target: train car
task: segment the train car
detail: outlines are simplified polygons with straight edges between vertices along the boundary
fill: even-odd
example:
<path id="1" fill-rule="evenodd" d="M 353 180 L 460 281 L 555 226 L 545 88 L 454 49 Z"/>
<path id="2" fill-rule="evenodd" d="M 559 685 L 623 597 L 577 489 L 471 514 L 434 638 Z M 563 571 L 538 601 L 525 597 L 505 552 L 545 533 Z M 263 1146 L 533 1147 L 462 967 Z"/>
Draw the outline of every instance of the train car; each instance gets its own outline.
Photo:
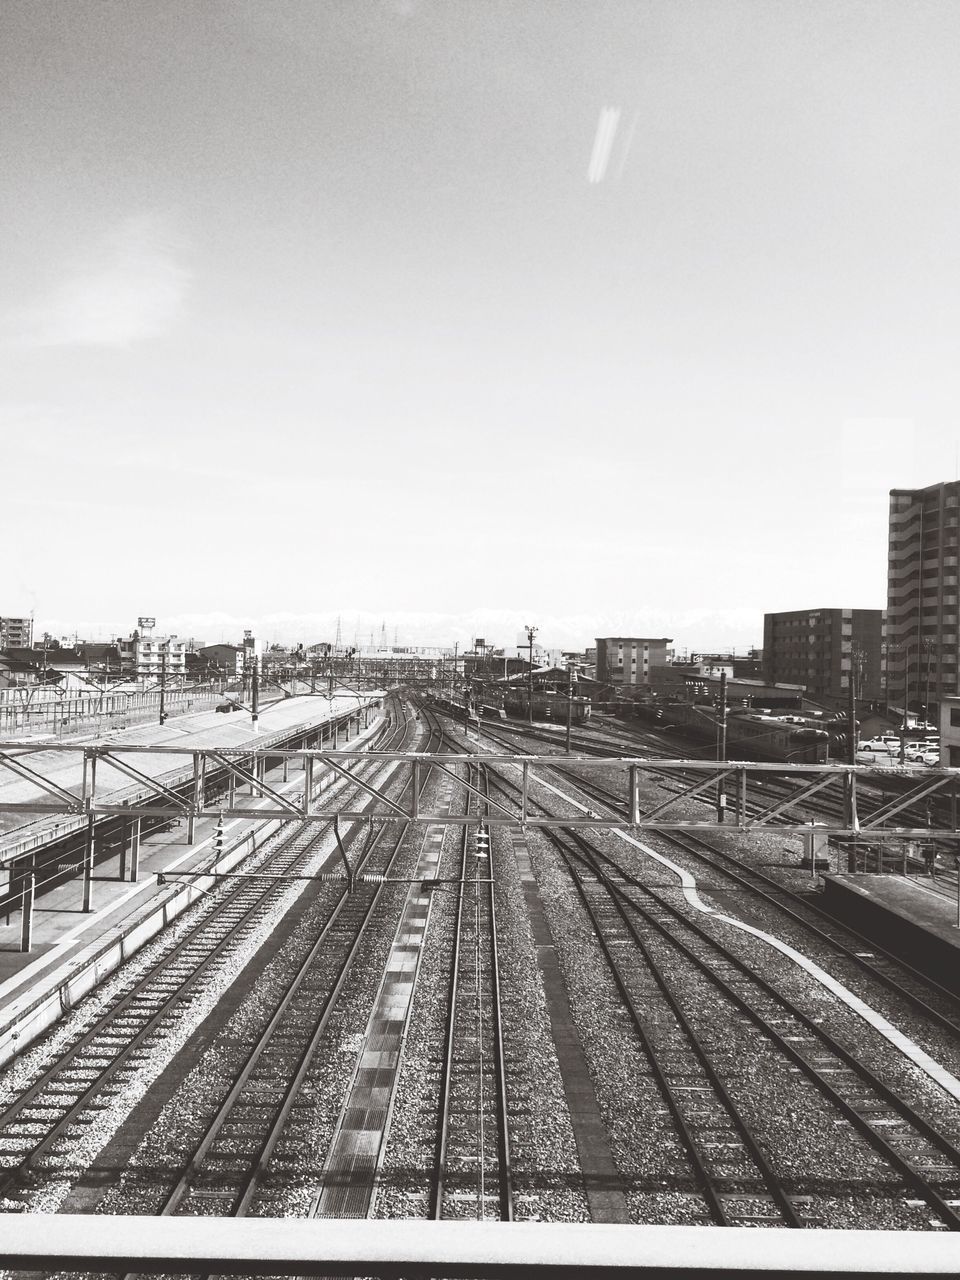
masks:
<path id="1" fill-rule="evenodd" d="M 826 761 L 831 753 L 831 734 L 823 727 L 814 727 L 814 723 L 796 723 L 800 716 L 781 716 L 745 709 L 728 710 L 726 732 L 727 745 L 726 756 L 731 759 L 781 760 L 793 763 L 818 763 Z M 699 741 L 716 742 L 718 730 L 716 709 L 713 703 L 696 704 L 672 702 L 637 704 L 636 714 L 641 720 L 669 732 L 678 731 Z M 840 755 L 838 749 L 831 754 Z"/>
<path id="2" fill-rule="evenodd" d="M 575 697 L 571 700 L 562 694 L 540 693 L 534 692 L 532 705 L 533 711 L 533 719 L 540 722 L 566 723 L 569 708 L 571 724 L 583 724 L 591 717 L 591 703 L 589 699 Z M 526 718 L 528 714 L 528 695 L 526 690 L 513 690 L 504 694 L 504 708 L 508 715 L 517 718 Z"/>
<path id="3" fill-rule="evenodd" d="M 753 713 L 727 712 L 727 758 L 768 759 L 799 763 L 818 763 L 826 761 L 828 754 L 829 734 L 825 729 L 794 723 L 794 719 Z"/>

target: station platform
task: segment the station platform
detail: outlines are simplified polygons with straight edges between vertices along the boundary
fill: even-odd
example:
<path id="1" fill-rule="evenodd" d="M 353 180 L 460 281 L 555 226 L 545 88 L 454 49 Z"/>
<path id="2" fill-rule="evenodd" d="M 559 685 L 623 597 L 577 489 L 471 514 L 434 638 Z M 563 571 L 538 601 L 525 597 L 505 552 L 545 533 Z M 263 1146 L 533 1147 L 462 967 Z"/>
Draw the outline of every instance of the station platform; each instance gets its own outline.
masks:
<path id="1" fill-rule="evenodd" d="M 197 818 L 192 842 L 187 843 L 188 822 L 150 833 L 141 840 L 135 882 L 119 851 L 97 862 L 91 879 L 89 910 L 84 910 L 82 879 L 79 875 L 43 894 L 33 907 L 30 951 L 21 950 L 21 914 L 0 915 L 0 1062 L 2 1066 L 195 900 L 202 888 L 184 883 L 157 884 L 157 872 L 205 870 L 213 866 L 219 818 L 213 816 Z M 281 736 L 337 719 L 357 707 L 356 697 L 328 701 L 295 699 L 274 704 L 278 714 L 262 716 L 260 732 L 254 735 L 231 715 L 232 724 L 222 725 L 225 716 L 207 712 L 181 718 L 175 725 L 143 726 L 124 732 L 123 741 L 145 739 L 148 745 L 164 745 L 189 735 L 191 743 L 209 745 L 212 732 L 221 746 L 264 745 Z M 218 869 L 226 872 L 259 847 L 281 827 L 280 819 L 224 819 Z M 267 774 L 270 787 L 279 792 L 303 790 L 303 774 L 297 771 L 287 780 Z M 380 726 L 379 716 L 350 741 L 350 747 L 360 750 Z M 332 775 L 317 780 L 320 789 L 339 784 Z M 254 808 L 271 804 L 250 795 L 244 803 Z"/>
<path id="2" fill-rule="evenodd" d="M 958 900 L 954 893 L 945 892 L 929 878 L 877 873 L 824 874 L 823 905 L 831 914 L 960 997 L 960 928 L 958 924 Z"/>

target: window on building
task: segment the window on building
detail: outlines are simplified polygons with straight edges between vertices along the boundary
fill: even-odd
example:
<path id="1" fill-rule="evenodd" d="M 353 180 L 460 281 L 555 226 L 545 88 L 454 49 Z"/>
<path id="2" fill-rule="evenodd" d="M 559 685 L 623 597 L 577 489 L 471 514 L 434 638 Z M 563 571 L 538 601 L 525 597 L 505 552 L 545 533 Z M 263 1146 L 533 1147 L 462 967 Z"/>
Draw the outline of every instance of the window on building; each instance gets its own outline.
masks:
<path id="1" fill-rule="evenodd" d="M 950 707 L 950 723 L 951 727 L 960 727 L 960 708 L 954 707 Z"/>

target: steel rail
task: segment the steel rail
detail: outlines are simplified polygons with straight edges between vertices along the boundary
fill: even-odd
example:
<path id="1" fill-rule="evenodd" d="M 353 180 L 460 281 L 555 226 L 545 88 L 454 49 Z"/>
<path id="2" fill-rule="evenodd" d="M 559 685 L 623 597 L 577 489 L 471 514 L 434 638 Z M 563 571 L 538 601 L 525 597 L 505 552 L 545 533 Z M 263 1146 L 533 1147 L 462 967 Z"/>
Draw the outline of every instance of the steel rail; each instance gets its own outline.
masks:
<path id="1" fill-rule="evenodd" d="M 488 853 L 489 865 L 486 888 L 489 899 L 492 1011 L 496 1060 L 496 1081 L 498 1093 L 497 1116 L 499 1131 L 501 1220 L 514 1221 L 512 1174 L 509 1134 L 506 1060 L 503 1028 L 495 890 L 497 878 L 495 874 L 493 841 L 491 836 Z M 489 792 L 489 781 L 485 767 L 481 765 L 479 769 L 485 794 Z"/>
<path id="2" fill-rule="evenodd" d="M 229 931 L 217 940 L 207 955 L 193 965 L 174 992 L 170 992 L 124 1046 L 113 1050 L 111 1060 L 69 1105 L 68 1110 L 54 1121 L 46 1133 L 16 1165 L 7 1165 L 0 1170 L 0 1196 L 8 1195 L 15 1184 L 66 1130 L 77 1115 L 96 1096 L 179 1003 L 186 998 L 228 948 L 235 943 L 241 930 L 261 912 L 264 904 L 277 890 L 276 884 L 256 885 L 242 882 L 225 894 L 213 913 L 202 916 L 171 951 L 164 954 L 121 999 L 100 1016 L 81 1038 L 62 1054 L 0 1114 L 0 1133 L 39 1098 L 42 1093 L 109 1029 L 176 963 L 181 956 L 212 930 L 230 908 L 247 901 L 241 915 L 230 924 Z M 271 865 L 292 857 L 291 866 L 295 866 L 308 856 L 323 834 L 318 832 L 302 849 L 293 849 L 299 833 L 293 833 L 270 856 Z"/>
<path id="3" fill-rule="evenodd" d="M 850 926 L 839 922 L 825 910 L 801 898 L 792 890 L 726 852 L 716 848 L 694 833 L 663 830 L 658 833 L 667 842 L 708 862 L 712 866 L 781 911 L 798 924 L 814 933 L 851 963 L 908 1003 L 938 1026 L 953 1033 L 960 1031 L 960 1022 L 934 1008 L 919 994 L 904 987 L 899 978 L 848 947 L 837 937 L 826 932 L 816 924 L 803 919 L 791 908 L 760 887 L 750 884 L 734 871 L 711 860 L 703 850 L 738 867 L 819 919 L 832 924 L 882 956 L 887 964 L 896 967 L 920 986 L 925 987 L 954 1007 L 960 1002 L 955 994 L 870 938 L 859 934 Z M 591 779 L 584 779 L 563 766 L 559 757 L 555 772 L 565 778 L 591 800 L 608 806 L 616 813 L 623 798 Z M 700 845 L 700 849 L 691 849 L 690 844 Z"/>
<path id="4" fill-rule="evenodd" d="M 649 887 L 627 873 L 604 852 L 595 848 L 575 828 L 567 828 L 566 835 L 592 857 L 605 859 L 624 880 L 653 898 L 659 906 L 712 948 L 807 1029 L 906 1122 L 956 1165 L 960 1178 L 960 1150 L 927 1122 L 852 1054 L 742 961 Z M 960 1230 L 960 1213 L 854 1108 L 814 1066 L 810 1063 L 773 1027 L 717 975 L 710 965 L 701 960 L 640 905 L 624 894 L 631 909 L 639 912 L 731 999 L 816 1085 L 853 1126 L 901 1175 L 932 1207 L 951 1230 Z M 516 785 L 496 771 L 498 780 L 511 789 Z"/>
<path id="5" fill-rule="evenodd" d="M 47 1131 L 18 1162 L 0 1167 L 0 1197 L 9 1193 L 34 1164 L 63 1134 L 75 1118 L 128 1061 L 142 1043 L 203 978 L 280 886 L 273 880 L 264 884 L 241 880 L 224 892 L 211 913 L 202 915 L 175 946 L 158 959 L 136 983 L 134 987 L 97 1018 L 91 1027 L 0 1112 L 0 1133 L 34 1103 L 106 1031 L 115 1027 L 118 1016 L 128 1011 L 197 941 L 217 927 L 229 910 L 240 905 L 243 913 L 231 922 L 227 932 L 218 938 L 206 956 L 194 964 L 174 991 L 166 993 L 160 1005 L 144 1020 L 124 1046 L 110 1048 L 111 1059 L 68 1105 L 68 1110 L 52 1121 Z M 288 871 L 303 863 L 323 837 L 321 829 L 310 834 L 306 844 L 297 846 L 304 836 L 303 829 L 289 833 L 269 855 L 267 867 L 285 863 Z"/>
<path id="6" fill-rule="evenodd" d="M 492 842 L 488 851 L 489 871 L 481 877 L 478 857 L 471 858 L 469 829 L 464 825 L 461 838 L 460 871 L 447 1002 L 447 1018 L 434 1165 L 428 1213 L 431 1220 L 443 1219 L 451 1148 L 451 1124 L 454 1072 L 460 1023 L 466 1015 L 463 1004 L 465 963 L 461 949 L 466 931 L 466 899 L 471 886 L 474 894 L 474 1027 L 478 1056 L 476 1063 L 478 1146 L 476 1170 L 479 1181 L 480 1217 L 484 1218 L 486 1153 L 484 1134 L 485 1105 L 483 1086 L 487 1071 L 484 1061 L 485 1043 L 488 1037 L 493 1058 L 494 1112 L 496 1123 L 496 1162 L 500 1221 L 513 1221 L 514 1213 L 508 1123 L 505 1058 L 497 944 Z M 468 803 L 477 809 L 475 821 L 484 822 L 486 775 L 481 765 L 468 765 L 468 770 L 476 770 L 477 783 L 468 787 Z M 485 936 L 488 944 L 489 974 L 485 983 L 481 945 Z M 481 893 L 486 897 L 486 912 L 481 911 Z M 485 1013 L 489 1017 L 490 1029 L 485 1031 Z M 489 1001 L 489 1010 L 484 1009 L 483 1001 Z"/>
<path id="7" fill-rule="evenodd" d="M 693 854 L 782 912 L 796 923 L 809 930 L 862 971 L 905 1000 L 916 1010 L 942 1028 L 954 1033 L 960 1032 L 960 1022 L 934 1008 L 920 995 L 903 987 L 899 979 L 845 945 L 840 939 L 827 933 L 817 924 L 804 919 L 793 909 L 775 897 L 771 890 L 781 897 L 785 897 L 823 922 L 829 922 L 840 928 L 840 924 L 826 911 L 801 897 L 791 889 L 692 833 L 663 831 L 657 834 L 671 845 Z M 920 985 L 926 987 L 955 1007 L 960 1003 L 956 995 L 871 939 L 859 934 L 848 924 L 841 926 L 851 936 L 882 955 L 887 963 L 898 967 Z M 621 798 L 592 779 L 584 779 L 558 764 L 556 771 L 594 802 L 614 807 Z M 766 889 L 749 883 L 740 873 L 718 863 L 714 858 L 730 863 L 762 882 Z"/>
<path id="8" fill-rule="evenodd" d="M 447 1017 L 444 1055 L 440 1086 L 440 1102 L 435 1146 L 434 1171 L 431 1180 L 428 1215 L 433 1221 L 442 1219 L 446 1182 L 448 1141 L 450 1133 L 449 1119 L 452 1101 L 452 1083 L 456 1026 L 456 1015 L 460 983 L 461 941 L 463 936 L 464 882 L 469 836 L 465 825 L 461 830 L 460 881 L 454 925 L 453 947 L 447 990 Z"/>
<path id="9" fill-rule="evenodd" d="M 589 895 L 582 876 L 575 864 L 576 854 L 559 833 L 551 833 L 550 839 L 565 861 L 593 927 L 597 939 L 656 1079 L 692 1162 L 701 1190 L 718 1225 L 736 1225 L 724 1199 L 723 1183 L 747 1184 L 744 1175 L 721 1179 L 711 1172 L 655 1048 L 642 1015 L 631 992 L 621 964 L 610 947 L 605 928 Z M 780 1184 L 774 1171 L 672 991 L 665 976 L 619 900 L 611 893 L 605 877 L 591 866 L 597 885 L 609 893 L 609 902 L 626 927 L 675 1019 L 766 1187 L 766 1195 L 773 1201 L 789 1227 L 803 1227 L 804 1223 Z"/>
<path id="10" fill-rule="evenodd" d="M 954 1164 L 960 1181 L 960 1150 L 929 1123 L 840 1042 L 740 958 L 654 890 L 618 867 L 604 852 L 593 847 L 576 832 L 568 832 L 571 839 L 582 851 L 587 865 L 597 860 L 609 862 L 623 881 L 653 899 L 658 909 L 666 913 L 794 1019 L 905 1121 Z M 686 958 L 766 1035 L 820 1090 L 827 1099 L 880 1154 L 923 1196 L 951 1230 L 960 1231 L 960 1214 L 825 1077 L 822 1071 L 812 1064 L 759 1012 L 716 972 L 716 968 L 675 935 L 652 912 L 627 894 L 620 886 L 610 880 L 610 891 L 616 894 Z"/>
<path id="11" fill-rule="evenodd" d="M 242 1106 L 244 1089 L 255 1079 L 258 1066 L 286 1028 L 288 1015 L 298 1016 L 297 999 L 307 981 L 316 971 L 318 959 L 328 961 L 333 932 L 344 923 L 347 911 L 359 918 L 347 923 L 347 933 L 331 980 L 324 982 L 325 991 L 318 1004 L 316 990 L 309 993 L 314 1024 L 296 1058 L 278 1104 L 265 1101 L 263 1093 L 258 1094 L 258 1108 L 272 1107 L 273 1112 L 257 1135 L 254 1152 L 231 1152 L 235 1160 L 248 1160 L 248 1166 L 223 1193 L 223 1184 L 229 1179 L 221 1172 L 215 1176 L 218 1193 L 232 1196 L 228 1212 L 219 1216 L 242 1216 L 247 1212 L 311 1065 L 335 1003 L 384 889 L 382 881 L 350 893 L 345 889 L 316 939 L 287 985 L 264 1030 L 248 1052 L 245 1061 L 173 1187 L 168 1192 L 159 1211 L 162 1216 L 173 1216 L 206 1175 L 205 1164 L 226 1124 Z M 405 839 L 407 828 L 402 828 L 386 860 L 388 869 L 394 862 Z M 376 840 L 366 855 L 371 857 Z"/>
<path id="12" fill-rule="evenodd" d="M 257 1068 L 270 1049 L 284 1035 L 288 1016 L 298 1017 L 297 1000 L 301 989 L 314 974 L 318 961 L 328 961 L 331 935 L 349 910 L 359 917 L 350 928 L 341 959 L 320 1004 L 316 1006 L 317 992 L 309 992 L 314 1024 L 297 1055 L 279 1101 L 271 1116 L 263 1118 L 256 1149 L 245 1172 L 236 1178 L 227 1216 L 245 1216 L 251 1207 L 314 1060 L 337 1000 L 355 959 L 371 919 L 384 894 L 387 879 L 405 841 L 410 824 L 406 823 L 400 830 L 380 872 L 363 879 L 377 846 L 389 827 L 381 823 L 375 835 L 372 825 L 352 875 L 353 890 L 346 886 L 327 923 L 288 983 L 268 1022 L 252 1049 L 178 1180 L 165 1199 L 159 1213 L 168 1216 L 175 1215 L 203 1174 L 204 1162 L 214 1149 L 217 1138 L 242 1103 L 244 1088 L 256 1078 Z M 405 741 L 411 726 L 406 719 L 400 731 Z M 403 781 L 401 796 L 412 784 L 412 778 Z M 429 773 L 419 781 L 421 791 L 428 785 Z"/>

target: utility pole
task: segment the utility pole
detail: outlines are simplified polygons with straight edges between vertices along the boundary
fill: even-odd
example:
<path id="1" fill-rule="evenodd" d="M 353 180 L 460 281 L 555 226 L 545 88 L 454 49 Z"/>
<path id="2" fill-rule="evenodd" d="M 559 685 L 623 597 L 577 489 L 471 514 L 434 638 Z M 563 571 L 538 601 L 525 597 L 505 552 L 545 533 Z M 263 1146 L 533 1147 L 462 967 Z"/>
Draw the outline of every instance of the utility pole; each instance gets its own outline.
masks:
<path id="1" fill-rule="evenodd" d="M 534 638 L 537 633 L 537 628 L 528 624 L 525 628 L 528 639 L 529 655 L 528 688 L 528 723 L 533 724 L 533 663 L 532 659 Z"/>
<path id="2" fill-rule="evenodd" d="M 252 725 L 256 733 L 258 731 L 259 705 L 259 691 L 258 660 L 255 653 L 252 659 L 252 703 L 251 707 L 252 719 Z"/>

